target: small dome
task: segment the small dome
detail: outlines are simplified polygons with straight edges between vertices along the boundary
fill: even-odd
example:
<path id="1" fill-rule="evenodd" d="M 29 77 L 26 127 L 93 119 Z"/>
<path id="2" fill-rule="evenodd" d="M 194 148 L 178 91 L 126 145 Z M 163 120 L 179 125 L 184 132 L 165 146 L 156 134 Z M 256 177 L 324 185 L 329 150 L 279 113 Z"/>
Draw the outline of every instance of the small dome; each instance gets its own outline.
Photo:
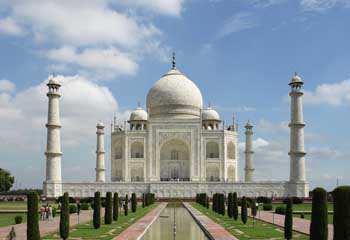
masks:
<path id="1" fill-rule="evenodd" d="M 161 77 L 149 91 L 147 97 L 147 108 L 151 117 L 185 118 L 200 118 L 200 110 L 202 107 L 202 96 L 200 91 L 196 85 L 177 69 L 173 68 L 167 73 Z"/>
<path id="2" fill-rule="evenodd" d="M 130 121 L 147 121 L 148 117 L 148 113 L 140 107 L 138 107 L 131 113 L 130 117 Z"/>
<path id="3" fill-rule="evenodd" d="M 216 110 L 215 110 L 210 107 L 207 108 L 202 110 L 202 120 L 213 120 L 220 121 L 220 117 Z"/>
<path id="4" fill-rule="evenodd" d="M 60 86 L 60 84 L 58 80 L 58 79 L 53 76 L 49 76 L 49 80 L 48 85 L 56 85 Z"/>
<path id="5" fill-rule="evenodd" d="M 104 126 L 103 122 L 99 121 L 96 126 L 98 128 L 104 128 Z"/>
<path id="6" fill-rule="evenodd" d="M 295 73 L 291 81 L 291 83 L 302 83 L 303 82 L 301 78 L 299 77 L 297 73 Z"/>

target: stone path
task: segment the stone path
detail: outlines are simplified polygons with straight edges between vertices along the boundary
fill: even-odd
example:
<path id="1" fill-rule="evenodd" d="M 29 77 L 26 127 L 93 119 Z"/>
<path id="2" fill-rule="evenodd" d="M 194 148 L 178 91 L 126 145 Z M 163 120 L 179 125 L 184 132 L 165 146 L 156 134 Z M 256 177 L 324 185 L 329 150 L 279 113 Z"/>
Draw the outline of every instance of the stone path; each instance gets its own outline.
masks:
<path id="1" fill-rule="evenodd" d="M 3 227 L 0 227 L 0 239 L 2 240 L 6 240 L 6 238 L 11 229 L 11 227 L 14 226 L 15 228 L 16 235 L 17 239 L 26 239 L 26 233 L 27 225 L 28 224 L 24 223 L 23 224 L 19 224 L 15 225 Z M 55 217 L 52 221 L 41 221 L 39 222 L 39 226 L 41 237 L 51 233 L 56 233 L 59 229 L 59 217 Z M 80 223 L 84 223 L 88 222 L 93 219 L 92 218 L 92 211 L 82 211 L 80 212 L 79 221 Z M 78 224 L 78 219 L 77 214 L 71 214 L 70 217 L 70 227 L 73 227 L 74 225 Z"/>
<path id="2" fill-rule="evenodd" d="M 151 225 L 158 217 L 162 211 L 167 205 L 167 203 L 160 203 L 156 208 L 152 210 L 136 222 L 126 229 L 120 234 L 116 237 L 115 236 L 114 240 L 139 240 L 145 233 Z"/>
<path id="3" fill-rule="evenodd" d="M 257 214 L 256 219 L 258 219 L 279 226 L 283 228 L 284 226 L 284 220 L 285 216 L 284 215 L 276 214 L 272 212 L 264 211 L 259 211 Z M 310 233 L 310 227 L 311 221 L 309 220 L 296 217 L 293 217 L 293 230 L 302 233 L 309 235 Z M 333 239 L 333 226 L 332 224 L 328 224 L 328 239 L 331 240 Z"/>
<path id="4" fill-rule="evenodd" d="M 223 227 L 212 220 L 190 205 L 190 203 L 184 202 L 183 204 L 184 206 L 189 212 L 202 229 L 212 240 L 239 240 L 233 236 Z"/>

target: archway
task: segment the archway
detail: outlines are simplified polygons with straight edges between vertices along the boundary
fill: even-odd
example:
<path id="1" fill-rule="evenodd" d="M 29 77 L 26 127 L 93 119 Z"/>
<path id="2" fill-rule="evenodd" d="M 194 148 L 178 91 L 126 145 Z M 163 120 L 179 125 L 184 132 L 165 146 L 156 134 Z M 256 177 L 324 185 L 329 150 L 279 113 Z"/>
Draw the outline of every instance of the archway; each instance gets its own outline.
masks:
<path id="1" fill-rule="evenodd" d="M 228 143 L 227 148 L 227 158 L 230 159 L 235 159 L 236 152 L 235 145 L 232 141 Z"/>
<path id="2" fill-rule="evenodd" d="M 206 177 L 207 181 L 211 181 L 209 182 L 216 181 L 220 181 L 220 173 L 219 166 L 215 165 L 208 165 L 206 169 Z"/>
<path id="3" fill-rule="evenodd" d="M 219 158 L 219 144 L 216 142 L 208 142 L 206 145 L 206 157 L 207 159 L 214 158 Z"/>
<path id="4" fill-rule="evenodd" d="M 144 158 L 144 146 L 142 142 L 135 142 L 131 144 L 131 158 Z"/>
<path id="5" fill-rule="evenodd" d="M 228 181 L 233 182 L 235 181 L 235 167 L 232 165 L 230 165 L 227 169 L 227 175 Z"/>
<path id="6" fill-rule="evenodd" d="M 161 181 L 168 181 L 172 180 L 189 181 L 190 179 L 190 168 L 189 149 L 186 143 L 181 140 L 177 139 L 172 139 L 174 140 L 170 140 L 162 145 L 160 151 L 160 177 Z"/>

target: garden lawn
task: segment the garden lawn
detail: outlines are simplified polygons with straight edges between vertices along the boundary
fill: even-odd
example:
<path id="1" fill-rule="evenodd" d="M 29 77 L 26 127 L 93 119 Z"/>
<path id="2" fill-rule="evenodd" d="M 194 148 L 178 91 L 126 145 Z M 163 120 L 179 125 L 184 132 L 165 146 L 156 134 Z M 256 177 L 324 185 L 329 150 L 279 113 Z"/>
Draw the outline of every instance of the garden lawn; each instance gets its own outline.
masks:
<path id="1" fill-rule="evenodd" d="M 26 222 L 26 213 L 0 213 L 0 227 L 9 226 L 9 225 L 13 225 L 15 224 L 15 220 L 14 220 L 16 216 L 22 216 L 23 220 L 22 222 Z"/>
<path id="2" fill-rule="evenodd" d="M 328 214 L 328 223 L 331 224 L 333 223 L 333 214 Z M 311 221 L 311 214 L 304 214 L 304 219 L 307 219 Z M 296 217 L 300 218 L 300 214 L 298 213 L 294 213 L 293 216 Z"/>
<path id="3" fill-rule="evenodd" d="M 240 218 L 240 215 L 237 221 L 228 217 L 227 215 L 223 216 L 212 211 L 211 208 L 208 209 L 196 203 L 193 203 L 192 206 L 199 210 L 213 220 L 222 226 L 227 230 L 233 235 L 240 240 L 261 239 L 272 239 L 276 240 L 280 239 L 284 239 L 284 232 L 283 228 L 280 228 L 274 225 L 257 220 L 255 220 L 253 225 L 253 218 L 248 218 L 247 224 L 243 224 Z M 293 239 L 304 240 L 309 239 L 309 236 L 300 233 L 294 232 L 293 235 Z"/>
<path id="4" fill-rule="evenodd" d="M 0 202 L 0 210 L 26 210 L 27 208 L 27 202 L 25 201 L 11 201 L 9 202 Z"/>
<path id="5" fill-rule="evenodd" d="M 300 204 L 293 204 L 293 211 L 310 211 L 311 213 L 312 208 L 312 204 L 310 203 L 304 203 Z M 275 209 L 277 207 L 281 206 L 285 207 L 286 205 L 282 203 L 273 203 L 273 209 Z M 328 203 L 328 211 L 333 211 L 333 203 Z"/>
<path id="6" fill-rule="evenodd" d="M 76 226 L 70 231 L 69 236 L 70 238 L 87 239 L 91 240 L 94 239 L 104 240 L 108 240 L 112 239 L 119 234 L 128 227 L 142 217 L 152 209 L 158 205 L 153 203 L 152 205 L 144 208 L 142 206 L 138 206 L 137 211 L 133 214 L 129 208 L 129 212 L 128 216 L 124 216 L 124 212 L 122 210 L 119 214 L 118 221 L 113 221 L 112 224 L 106 225 L 104 223 L 104 217 L 101 218 L 101 227 L 98 229 L 94 229 L 92 221 L 86 224 L 81 224 Z M 59 234 L 51 234 L 53 235 L 46 236 L 42 239 L 60 239 Z M 101 213 L 104 214 L 104 210 L 101 209 Z"/>

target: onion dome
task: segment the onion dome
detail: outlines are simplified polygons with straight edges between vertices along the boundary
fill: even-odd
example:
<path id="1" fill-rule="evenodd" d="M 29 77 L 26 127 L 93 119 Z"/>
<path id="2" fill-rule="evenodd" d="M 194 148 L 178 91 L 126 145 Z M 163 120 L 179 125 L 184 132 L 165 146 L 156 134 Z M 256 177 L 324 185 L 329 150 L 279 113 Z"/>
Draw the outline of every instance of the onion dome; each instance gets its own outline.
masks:
<path id="1" fill-rule="evenodd" d="M 130 119 L 128 120 L 133 121 L 147 121 L 148 119 L 148 113 L 140 107 L 137 107 L 130 115 Z"/>
<path id="2" fill-rule="evenodd" d="M 96 126 L 98 128 L 104 128 L 104 126 L 103 122 L 99 121 Z"/>
<path id="3" fill-rule="evenodd" d="M 207 107 L 207 108 L 202 110 L 202 120 L 209 120 L 220 121 L 220 117 L 216 110 L 212 109 L 211 107 Z"/>

